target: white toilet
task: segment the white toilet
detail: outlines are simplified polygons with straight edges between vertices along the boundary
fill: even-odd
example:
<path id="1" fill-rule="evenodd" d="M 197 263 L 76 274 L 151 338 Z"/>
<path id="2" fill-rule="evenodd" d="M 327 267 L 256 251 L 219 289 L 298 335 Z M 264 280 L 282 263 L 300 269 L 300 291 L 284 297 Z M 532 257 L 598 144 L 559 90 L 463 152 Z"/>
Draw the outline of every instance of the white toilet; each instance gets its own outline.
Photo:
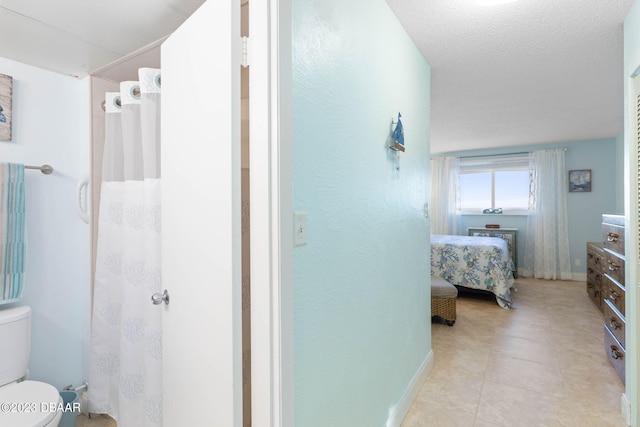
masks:
<path id="1" fill-rule="evenodd" d="M 23 427 L 58 427 L 63 411 L 56 411 L 63 403 L 59 393 L 52 385 L 36 381 L 18 381 L 26 375 L 31 346 L 31 309 L 27 305 L 0 309 L 0 426 Z"/>

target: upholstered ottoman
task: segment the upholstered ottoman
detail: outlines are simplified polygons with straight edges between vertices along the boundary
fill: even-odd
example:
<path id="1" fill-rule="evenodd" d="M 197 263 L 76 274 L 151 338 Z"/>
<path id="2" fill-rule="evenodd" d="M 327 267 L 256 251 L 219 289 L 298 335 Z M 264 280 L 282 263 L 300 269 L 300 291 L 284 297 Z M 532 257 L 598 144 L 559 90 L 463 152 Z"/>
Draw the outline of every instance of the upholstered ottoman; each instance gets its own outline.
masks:
<path id="1" fill-rule="evenodd" d="M 439 316 L 443 318 L 449 326 L 453 326 L 456 319 L 456 301 L 458 294 L 457 288 L 445 280 L 437 276 L 431 276 L 431 313 L 432 317 Z"/>

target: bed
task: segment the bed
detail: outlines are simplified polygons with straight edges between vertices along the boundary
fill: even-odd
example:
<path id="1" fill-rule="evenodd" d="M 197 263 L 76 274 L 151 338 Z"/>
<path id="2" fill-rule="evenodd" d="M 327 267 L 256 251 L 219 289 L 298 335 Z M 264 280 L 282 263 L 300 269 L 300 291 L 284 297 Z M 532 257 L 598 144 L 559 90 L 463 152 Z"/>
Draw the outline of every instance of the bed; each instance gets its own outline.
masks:
<path id="1" fill-rule="evenodd" d="M 512 302 L 511 292 L 514 286 L 513 270 L 514 266 L 510 256 L 506 242 L 502 238 L 469 236 L 445 235 L 431 235 L 431 270 L 433 275 L 437 275 L 454 285 L 471 289 L 488 291 L 495 294 L 498 305 L 503 308 L 510 309 Z"/>

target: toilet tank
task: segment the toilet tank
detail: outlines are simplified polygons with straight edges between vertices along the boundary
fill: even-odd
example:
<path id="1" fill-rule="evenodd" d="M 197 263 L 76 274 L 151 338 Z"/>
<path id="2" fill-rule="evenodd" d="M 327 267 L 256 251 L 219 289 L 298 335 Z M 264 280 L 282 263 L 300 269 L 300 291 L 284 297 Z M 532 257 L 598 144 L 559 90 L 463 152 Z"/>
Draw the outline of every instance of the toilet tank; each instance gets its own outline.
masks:
<path id="1" fill-rule="evenodd" d="M 27 372 L 31 343 L 31 309 L 27 306 L 0 308 L 0 386 L 17 380 L 25 376 Z"/>

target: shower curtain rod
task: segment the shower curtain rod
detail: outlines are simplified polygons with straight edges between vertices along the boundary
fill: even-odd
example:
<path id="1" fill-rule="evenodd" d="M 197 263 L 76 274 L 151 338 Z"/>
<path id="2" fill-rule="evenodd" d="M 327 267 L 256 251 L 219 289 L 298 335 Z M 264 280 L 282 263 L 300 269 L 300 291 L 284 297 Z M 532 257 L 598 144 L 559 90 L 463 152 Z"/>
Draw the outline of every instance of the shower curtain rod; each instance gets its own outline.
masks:
<path id="1" fill-rule="evenodd" d="M 25 165 L 24 168 L 27 169 L 34 169 L 40 170 L 43 174 L 47 175 L 51 174 L 54 170 L 52 166 L 45 164 L 46 165 L 39 166 L 35 166 Z"/>

